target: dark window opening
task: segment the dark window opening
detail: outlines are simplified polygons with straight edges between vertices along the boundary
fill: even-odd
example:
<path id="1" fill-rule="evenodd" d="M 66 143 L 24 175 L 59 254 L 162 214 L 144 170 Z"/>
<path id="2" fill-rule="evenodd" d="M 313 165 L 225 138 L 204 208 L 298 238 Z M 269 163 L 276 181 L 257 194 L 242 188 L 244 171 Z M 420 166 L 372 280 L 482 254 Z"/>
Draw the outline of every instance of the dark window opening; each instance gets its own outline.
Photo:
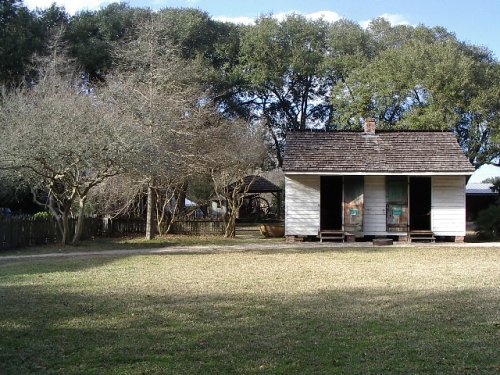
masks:
<path id="1" fill-rule="evenodd" d="M 342 203 L 343 195 L 342 191 L 343 181 L 341 176 L 322 176 L 321 179 L 321 223 L 321 230 L 342 230 Z"/>
<path id="2" fill-rule="evenodd" d="M 431 196 L 432 186 L 430 177 L 412 177 L 410 180 L 410 231 L 426 231 L 431 230 Z"/>

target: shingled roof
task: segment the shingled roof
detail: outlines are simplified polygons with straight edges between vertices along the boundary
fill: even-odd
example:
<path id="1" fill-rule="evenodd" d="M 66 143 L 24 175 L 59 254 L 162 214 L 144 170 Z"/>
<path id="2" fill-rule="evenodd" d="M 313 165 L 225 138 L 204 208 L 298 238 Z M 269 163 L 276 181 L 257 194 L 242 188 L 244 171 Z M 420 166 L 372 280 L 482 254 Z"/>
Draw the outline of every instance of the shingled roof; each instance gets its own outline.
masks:
<path id="1" fill-rule="evenodd" d="M 259 193 L 278 192 L 283 190 L 265 178 L 258 176 L 254 178 L 253 176 L 247 176 L 244 180 L 244 187 L 251 183 L 250 187 L 247 192 L 250 193 Z M 254 180 L 252 184 L 252 179 Z"/>
<path id="2" fill-rule="evenodd" d="M 253 176 L 252 175 L 244 177 L 242 189 L 246 189 L 250 185 L 246 193 L 267 193 L 280 192 L 282 189 L 276 185 L 265 178 L 260 176 Z M 235 184 L 231 184 L 230 186 L 231 190 Z"/>
<path id="3" fill-rule="evenodd" d="M 287 136 L 287 143 L 283 167 L 284 172 L 368 173 L 443 173 L 472 174 L 475 170 L 465 156 L 453 134 L 448 132 L 378 132 L 374 135 L 361 132 L 290 132 Z"/>

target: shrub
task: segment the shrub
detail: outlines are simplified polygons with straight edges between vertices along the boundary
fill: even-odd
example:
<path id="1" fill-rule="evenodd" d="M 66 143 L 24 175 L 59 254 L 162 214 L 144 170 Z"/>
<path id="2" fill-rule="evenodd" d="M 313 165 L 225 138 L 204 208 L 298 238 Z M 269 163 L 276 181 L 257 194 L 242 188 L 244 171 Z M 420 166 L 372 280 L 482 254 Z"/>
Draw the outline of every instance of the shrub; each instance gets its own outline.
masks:
<path id="1" fill-rule="evenodd" d="M 49 213 L 45 211 L 35 213 L 32 217 L 36 220 L 45 220 L 49 218 Z"/>
<path id="2" fill-rule="evenodd" d="M 478 230 L 479 237 L 486 239 L 494 239 L 500 237 L 500 205 L 494 205 L 480 212 L 476 221 L 476 225 Z"/>

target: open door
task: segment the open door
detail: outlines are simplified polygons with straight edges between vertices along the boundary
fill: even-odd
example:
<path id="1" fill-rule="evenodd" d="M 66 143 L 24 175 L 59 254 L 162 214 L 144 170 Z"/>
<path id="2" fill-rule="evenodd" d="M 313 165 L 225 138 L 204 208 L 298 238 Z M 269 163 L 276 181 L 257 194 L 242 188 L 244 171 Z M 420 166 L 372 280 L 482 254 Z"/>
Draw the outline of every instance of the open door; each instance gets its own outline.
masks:
<path id="1" fill-rule="evenodd" d="M 410 177 L 410 231 L 431 231 L 431 196 L 432 188 L 431 177 Z"/>
<path id="2" fill-rule="evenodd" d="M 320 214 L 320 226 L 321 230 L 342 230 L 343 218 L 342 219 L 343 183 L 342 176 L 321 176 L 321 185 L 320 192 L 321 196 L 320 203 L 321 201 Z"/>
<path id="3" fill-rule="evenodd" d="M 386 200 L 387 204 L 386 211 L 386 228 L 387 232 L 408 232 L 408 180 L 406 176 L 386 176 Z"/>
<path id="4" fill-rule="evenodd" d="M 362 232 L 363 228 L 364 198 L 364 176 L 344 176 L 344 230 L 351 233 Z"/>

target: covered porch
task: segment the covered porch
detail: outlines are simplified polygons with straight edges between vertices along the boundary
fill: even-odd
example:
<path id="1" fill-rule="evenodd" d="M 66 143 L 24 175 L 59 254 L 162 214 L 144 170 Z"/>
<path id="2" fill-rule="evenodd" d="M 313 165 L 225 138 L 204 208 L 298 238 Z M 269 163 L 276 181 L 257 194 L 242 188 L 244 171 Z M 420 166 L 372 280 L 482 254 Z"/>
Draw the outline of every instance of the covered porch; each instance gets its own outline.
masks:
<path id="1" fill-rule="evenodd" d="M 465 196 L 464 192 L 465 176 L 399 175 L 289 175 L 286 179 L 286 185 L 292 193 L 287 195 L 287 235 L 297 236 L 293 233 L 308 233 L 304 238 L 316 238 L 322 241 L 330 240 L 345 241 L 379 238 L 390 238 L 402 241 L 434 241 L 438 238 L 462 241 L 465 230 L 465 224 L 462 212 L 465 208 Z M 293 209 L 302 213 L 302 220 L 289 213 Z M 313 220 L 313 215 L 317 215 L 318 220 Z"/>

